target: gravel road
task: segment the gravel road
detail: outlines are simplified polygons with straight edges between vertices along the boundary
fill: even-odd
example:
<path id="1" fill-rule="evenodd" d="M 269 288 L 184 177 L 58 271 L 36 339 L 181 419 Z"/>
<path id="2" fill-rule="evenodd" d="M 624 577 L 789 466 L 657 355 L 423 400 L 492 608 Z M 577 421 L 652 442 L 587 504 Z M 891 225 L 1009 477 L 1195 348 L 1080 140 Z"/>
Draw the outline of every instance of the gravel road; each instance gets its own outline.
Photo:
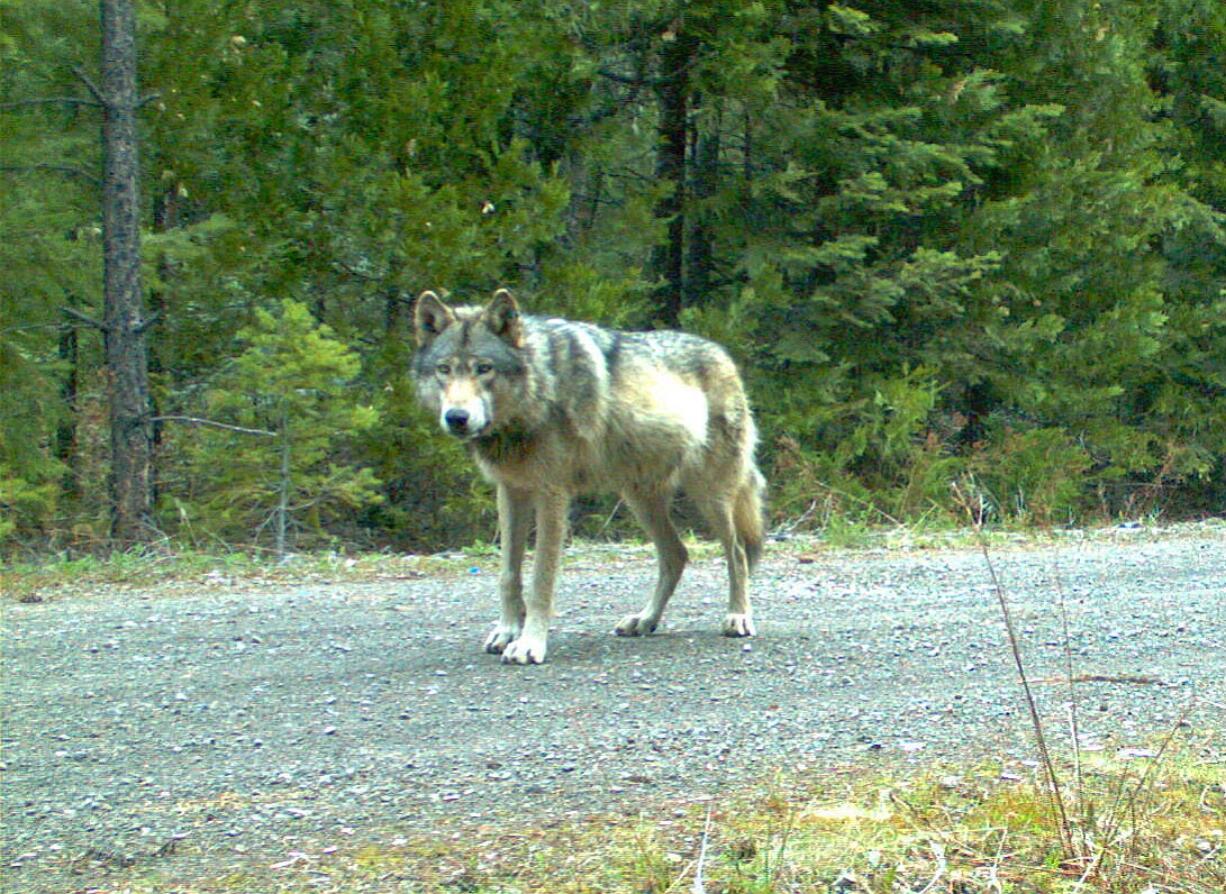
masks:
<path id="1" fill-rule="evenodd" d="M 100 590 L 3 608 L 3 891 L 82 891 L 153 859 L 164 877 L 188 879 L 252 861 L 268 867 L 292 852 L 427 830 L 439 823 L 514 823 L 571 813 L 636 810 L 761 782 L 774 770 L 899 759 L 918 763 L 1027 756 L 1026 719 L 984 559 L 974 549 L 833 551 L 792 545 L 770 551 L 754 582 L 758 637 L 748 641 L 719 637 L 724 585 L 722 561 L 706 557 L 689 568 L 659 635 L 639 640 L 612 637 L 611 626 L 652 584 L 651 554 L 571 551 L 561 582 L 547 665 L 509 668 L 479 650 L 496 610 L 496 573 L 447 572 L 418 578 L 293 584 L 208 579 L 197 584 Z M 1170 728 L 1196 695 L 1188 721 L 1194 728 L 1222 730 L 1226 701 L 1226 527 L 1216 523 L 1173 532 L 1125 529 L 1043 545 L 1017 545 L 994 552 L 1040 700 L 1063 731 L 1067 689 L 1049 682 L 1064 672 L 1057 576 L 1067 601 L 1075 673 L 1103 678 L 1078 685 L 1085 735 L 1110 747 L 1139 743 Z"/>

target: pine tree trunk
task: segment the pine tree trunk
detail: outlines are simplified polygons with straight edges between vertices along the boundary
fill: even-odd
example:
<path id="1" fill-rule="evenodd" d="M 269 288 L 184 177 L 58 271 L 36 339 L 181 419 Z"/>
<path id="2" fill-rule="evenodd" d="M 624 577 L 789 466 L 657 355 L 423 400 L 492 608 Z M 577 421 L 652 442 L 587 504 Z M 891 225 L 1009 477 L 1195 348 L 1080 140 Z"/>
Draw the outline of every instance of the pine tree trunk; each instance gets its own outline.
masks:
<path id="1" fill-rule="evenodd" d="M 140 278 L 140 239 L 139 224 L 136 48 L 133 0 L 101 0 L 104 181 L 103 198 L 104 282 L 104 325 L 111 439 L 111 539 L 120 545 L 145 541 L 151 532 L 149 388 Z"/>
<path id="2" fill-rule="evenodd" d="M 74 500 L 78 496 L 77 477 L 75 466 L 77 405 L 80 372 L 79 367 L 79 339 L 76 324 L 70 320 L 62 324 L 58 347 L 58 358 L 64 369 L 64 377 L 60 387 L 60 394 L 65 413 L 56 426 L 55 447 L 55 456 L 63 465 L 66 470 L 62 479 L 62 488 L 65 494 Z"/>
<path id="3" fill-rule="evenodd" d="M 688 215 L 692 222 L 688 240 L 688 256 L 683 293 L 683 306 L 697 306 L 709 299 L 715 262 L 713 236 L 703 214 L 701 203 L 715 195 L 719 186 L 720 125 L 718 118 L 708 133 L 694 136 L 695 147 L 692 153 L 694 174 L 693 197 L 699 207 Z"/>
<path id="4" fill-rule="evenodd" d="M 655 208 L 655 217 L 668 220 L 667 239 L 653 251 L 652 270 L 654 277 L 663 280 L 656 294 L 659 319 L 668 326 L 677 326 L 683 301 L 687 138 L 688 130 L 689 70 L 696 48 L 695 42 L 682 31 L 677 33 L 666 43 L 661 56 L 658 88 L 659 116 L 656 179 L 672 184 L 672 190 Z"/>

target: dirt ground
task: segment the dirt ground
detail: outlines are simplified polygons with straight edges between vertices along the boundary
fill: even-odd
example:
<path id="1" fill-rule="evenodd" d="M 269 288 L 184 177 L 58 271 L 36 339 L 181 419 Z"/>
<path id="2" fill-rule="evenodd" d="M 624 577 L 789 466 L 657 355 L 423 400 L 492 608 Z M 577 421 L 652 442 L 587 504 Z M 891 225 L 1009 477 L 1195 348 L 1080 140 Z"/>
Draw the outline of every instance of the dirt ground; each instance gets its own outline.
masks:
<path id="1" fill-rule="evenodd" d="M 488 566 L 369 581 L 255 583 L 212 575 L 196 582 L 46 594 L 44 603 L 3 605 L 3 891 L 83 891 L 156 863 L 159 876 L 188 880 L 252 862 L 267 866 L 303 850 L 428 830 L 437 823 L 521 824 L 584 811 L 628 809 L 712 796 L 785 772 L 865 761 L 1021 761 L 1030 756 L 1028 724 L 996 597 L 977 549 L 838 551 L 787 544 L 769 552 L 753 583 L 758 637 L 736 641 L 719 636 L 725 587 L 722 560 L 706 557 L 690 566 L 659 634 L 642 640 L 612 637 L 614 620 L 639 604 L 655 576 L 650 553 L 571 549 L 561 582 L 548 662 L 540 667 L 507 667 L 479 649 L 496 612 L 496 575 Z M 1060 606 L 1063 593 L 1083 736 L 1090 747 L 1138 746 L 1177 724 L 1220 729 L 1226 713 L 1226 526 L 1203 525 L 1172 532 L 1128 528 L 994 552 L 1041 706 L 1056 730 L 1066 730 L 1066 651 Z"/>

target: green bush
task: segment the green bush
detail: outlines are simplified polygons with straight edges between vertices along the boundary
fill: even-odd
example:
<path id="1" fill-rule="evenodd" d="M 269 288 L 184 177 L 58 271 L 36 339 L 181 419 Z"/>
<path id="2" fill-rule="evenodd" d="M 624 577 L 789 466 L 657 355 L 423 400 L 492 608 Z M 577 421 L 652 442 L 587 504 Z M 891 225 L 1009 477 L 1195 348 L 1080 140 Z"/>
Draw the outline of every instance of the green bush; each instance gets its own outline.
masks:
<path id="1" fill-rule="evenodd" d="M 1067 523 L 1081 517 L 1090 496 L 1085 475 L 1094 464 L 1085 448 L 1060 428 L 1045 428 L 1020 431 L 1005 426 L 990 435 L 987 442 L 969 458 L 966 468 L 974 477 L 980 494 L 986 496 L 989 510 L 998 520 L 1013 523 L 1047 525 Z"/>

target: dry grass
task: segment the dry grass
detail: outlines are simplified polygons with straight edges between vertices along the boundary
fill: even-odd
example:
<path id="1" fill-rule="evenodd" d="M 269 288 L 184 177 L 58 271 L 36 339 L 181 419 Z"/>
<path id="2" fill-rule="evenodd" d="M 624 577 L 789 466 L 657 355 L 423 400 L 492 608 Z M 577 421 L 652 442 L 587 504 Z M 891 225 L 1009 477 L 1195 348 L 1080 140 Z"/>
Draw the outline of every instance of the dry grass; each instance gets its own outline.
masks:
<path id="1" fill-rule="evenodd" d="M 19 602 L 53 601 L 72 596 L 91 596 L 111 588 L 156 587 L 159 596 L 172 596 L 177 592 L 196 592 L 199 588 L 397 580 L 464 575 L 474 567 L 486 572 L 496 568 L 496 559 L 476 553 L 435 556 L 323 553 L 294 554 L 281 560 L 273 556 L 239 551 L 214 554 L 150 547 L 103 557 L 89 556 L 52 558 L 39 562 L 11 562 L 0 565 L 0 596 Z"/>
<path id="2" fill-rule="evenodd" d="M 1226 762 L 1218 734 L 1172 746 L 1161 760 L 1121 754 L 1082 754 L 1081 783 L 1070 811 L 1070 822 L 1085 856 L 1069 861 L 1052 818 L 1043 776 L 1036 768 L 1027 779 L 993 766 L 960 772 L 934 767 L 900 776 L 848 766 L 830 774 L 779 777 L 757 792 L 733 794 L 716 801 L 658 806 L 653 815 L 596 816 L 517 826 L 512 819 L 494 825 L 440 828 L 432 835 L 402 836 L 390 831 L 384 843 L 332 847 L 273 865 L 249 866 L 194 883 L 127 880 L 114 891 L 199 893 L 316 891 L 331 894 L 704 894 L 1198 894 L 1219 894 L 1226 889 Z"/>
<path id="3" fill-rule="evenodd" d="M 992 769 L 962 774 L 934 772 L 909 778 L 863 777 L 849 770 L 836 777 L 779 780 L 764 793 L 691 807 L 671 819 L 605 819 L 555 828 L 444 837 L 425 851 L 410 844 L 379 854 L 380 881 L 390 891 L 548 892 L 552 894 L 692 892 L 709 811 L 710 825 L 700 887 L 708 894 L 775 894 L 816 891 L 842 894 L 1064 892 L 1219 894 L 1226 889 L 1226 767 L 1220 754 L 1204 743 L 1152 767 L 1152 759 L 1101 758 L 1085 763 L 1077 811 L 1070 820 L 1085 849 L 1083 860 L 1065 860 L 1059 830 L 1052 825 L 1043 779 L 1013 780 Z M 341 881 L 336 891 L 367 890 L 352 876 L 357 888 Z"/>

